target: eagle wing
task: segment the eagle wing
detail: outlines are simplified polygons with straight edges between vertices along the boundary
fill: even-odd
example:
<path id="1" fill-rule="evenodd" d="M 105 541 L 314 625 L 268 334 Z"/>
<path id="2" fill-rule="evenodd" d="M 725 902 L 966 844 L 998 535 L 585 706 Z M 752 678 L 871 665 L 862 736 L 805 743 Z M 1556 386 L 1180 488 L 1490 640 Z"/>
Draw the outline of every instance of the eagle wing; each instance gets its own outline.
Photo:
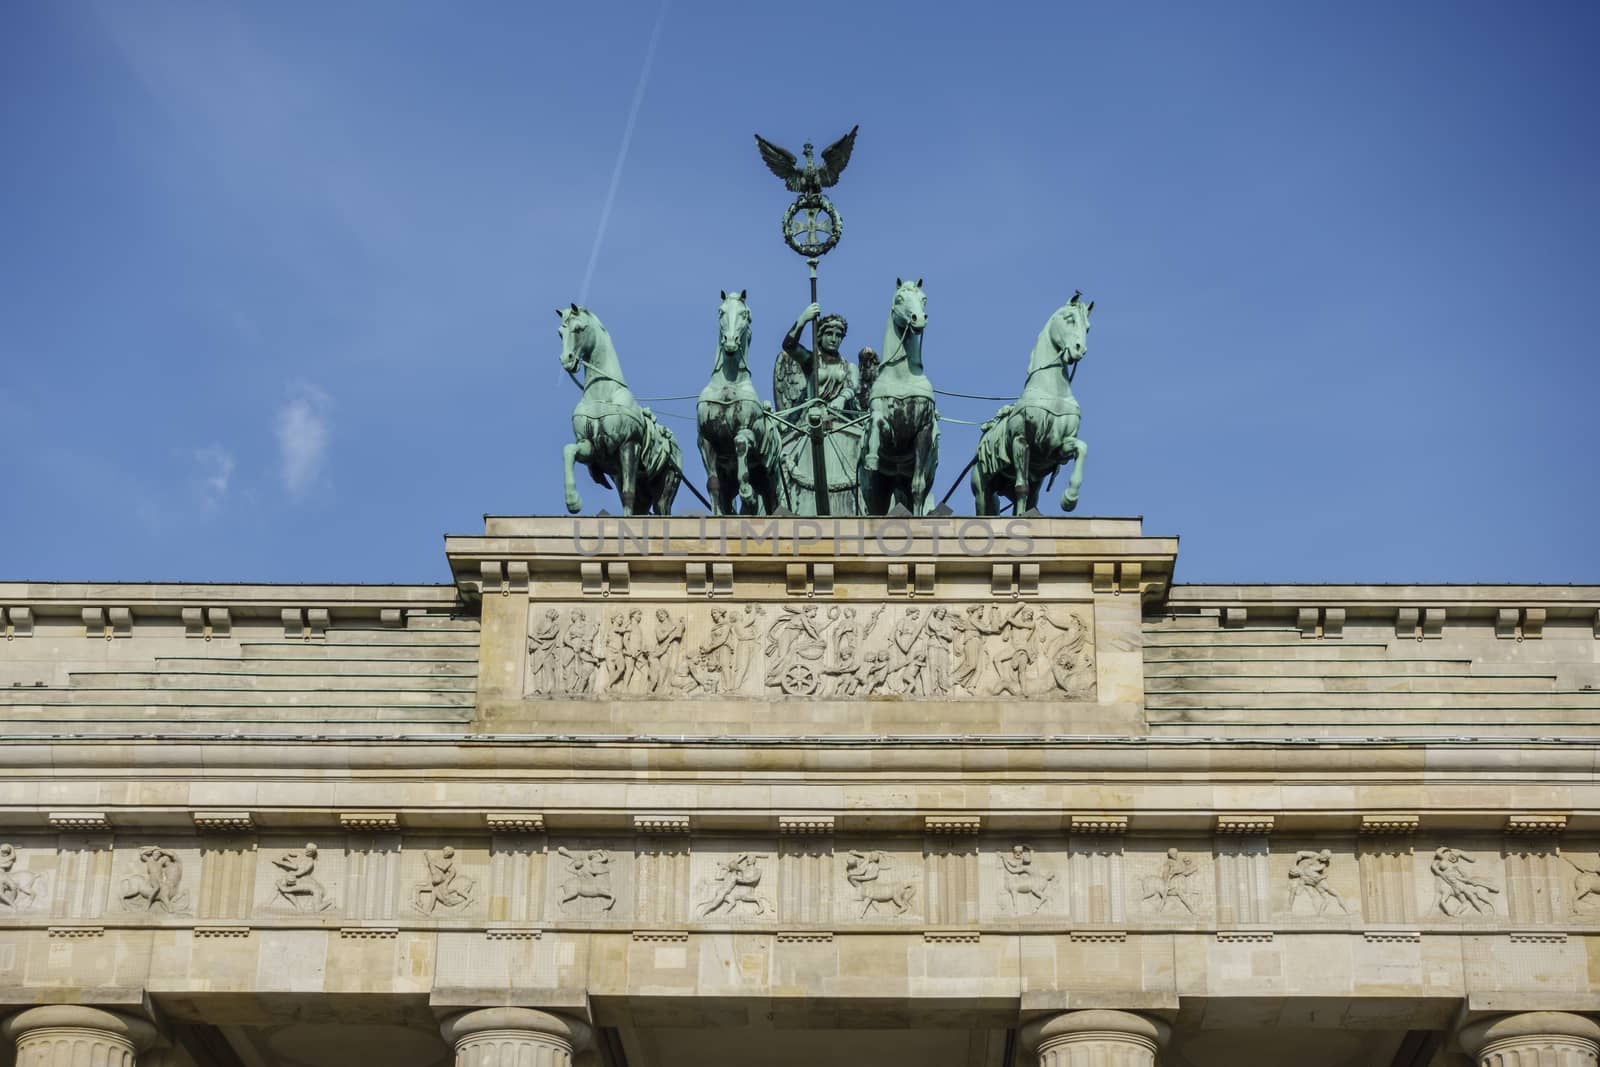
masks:
<path id="1" fill-rule="evenodd" d="M 755 134 L 755 138 L 763 161 L 772 173 L 783 180 L 788 191 L 801 192 L 801 170 L 797 167 L 798 159 L 793 153 Z"/>
<path id="2" fill-rule="evenodd" d="M 859 127 L 857 124 L 850 132 L 822 151 L 823 166 L 819 175 L 821 187 L 830 187 L 836 184 L 840 176 L 850 160 Z"/>

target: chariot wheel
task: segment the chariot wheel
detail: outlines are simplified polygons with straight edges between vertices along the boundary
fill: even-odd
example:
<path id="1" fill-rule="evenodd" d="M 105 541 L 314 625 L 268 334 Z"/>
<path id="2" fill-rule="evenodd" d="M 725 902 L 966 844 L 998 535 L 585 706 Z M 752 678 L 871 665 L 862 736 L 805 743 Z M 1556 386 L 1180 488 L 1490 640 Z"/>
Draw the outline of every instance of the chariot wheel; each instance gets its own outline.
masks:
<path id="1" fill-rule="evenodd" d="M 808 696 L 814 694 L 818 687 L 818 678 L 816 672 L 807 664 L 797 663 L 787 668 L 780 678 L 780 687 L 785 694 L 793 696 Z"/>

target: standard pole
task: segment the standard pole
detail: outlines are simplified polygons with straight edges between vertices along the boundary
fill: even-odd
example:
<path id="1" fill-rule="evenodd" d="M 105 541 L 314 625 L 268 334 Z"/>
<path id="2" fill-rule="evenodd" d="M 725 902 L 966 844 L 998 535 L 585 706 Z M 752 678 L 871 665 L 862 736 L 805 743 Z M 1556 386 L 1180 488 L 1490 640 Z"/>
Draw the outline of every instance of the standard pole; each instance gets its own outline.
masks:
<path id="1" fill-rule="evenodd" d="M 813 419 L 810 428 L 815 504 L 818 517 L 831 515 L 824 435 L 824 429 L 817 408 L 814 404 L 808 413 L 808 419 Z M 820 359 L 820 347 L 818 341 L 819 314 L 812 322 L 812 356 L 808 371 L 808 395 L 814 403 L 819 398 L 818 376 L 818 363 Z M 818 258 L 812 257 L 807 260 L 809 268 L 811 304 L 818 303 Z"/>

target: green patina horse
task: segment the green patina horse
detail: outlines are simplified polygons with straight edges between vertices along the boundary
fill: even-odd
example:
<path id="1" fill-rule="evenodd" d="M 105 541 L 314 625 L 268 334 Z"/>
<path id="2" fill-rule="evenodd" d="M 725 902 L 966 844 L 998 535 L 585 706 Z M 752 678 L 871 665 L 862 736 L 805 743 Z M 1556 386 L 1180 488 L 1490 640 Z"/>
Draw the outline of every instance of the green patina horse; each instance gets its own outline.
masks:
<path id="1" fill-rule="evenodd" d="M 742 514 L 771 513 L 778 508 L 781 471 L 780 434 L 768 408 L 753 386 L 747 360 L 752 320 L 744 290 L 731 295 L 723 291 L 719 311 L 719 343 L 716 363 L 710 381 L 698 397 L 697 414 L 698 445 L 708 477 L 707 488 L 715 515 L 733 514 L 736 501 Z"/>
<path id="2" fill-rule="evenodd" d="M 1019 400 L 1005 406 L 983 426 L 971 479 L 976 515 L 998 515 L 1000 496 L 1012 500 L 1018 512 L 1036 508 L 1041 485 L 1069 460 L 1075 461 L 1060 503 L 1065 512 L 1076 508 L 1088 445 L 1077 437 L 1081 410 L 1070 388 L 1074 369 L 1086 352 L 1086 340 L 1093 303 L 1082 304 L 1078 293 L 1053 313 L 1039 334 L 1030 358 L 1027 377 Z"/>
<path id="3" fill-rule="evenodd" d="M 892 504 L 900 504 L 914 515 L 925 515 L 937 465 L 939 432 L 933 391 L 922 365 L 922 339 L 927 320 L 926 299 L 921 280 L 909 282 L 898 279 L 880 359 L 869 397 L 869 419 L 859 478 L 866 515 L 885 515 Z"/>
<path id="4" fill-rule="evenodd" d="M 608 488 L 614 478 L 625 515 L 669 514 L 681 481 L 681 450 L 671 430 L 659 424 L 649 410 L 640 406 L 624 381 L 612 341 L 597 315 L 575 304 L 556 312 L 561 321 L 561 364 L 583 391 L 571 417 L 575 442 L 563 446 L 566 507 L 574 515 L 583 507 L 574 479 L 574 463 L 585 463 L 594 481 Z"/>

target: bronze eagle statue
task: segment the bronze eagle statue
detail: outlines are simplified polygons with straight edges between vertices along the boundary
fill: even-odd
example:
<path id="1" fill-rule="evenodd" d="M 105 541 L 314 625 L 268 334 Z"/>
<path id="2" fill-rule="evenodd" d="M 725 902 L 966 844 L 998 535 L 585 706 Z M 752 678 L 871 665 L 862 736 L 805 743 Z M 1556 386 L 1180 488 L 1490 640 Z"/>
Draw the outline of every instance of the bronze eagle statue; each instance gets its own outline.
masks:
<path id="1" fill-rule="evenodd" d="M 822 189 L 835 185 L 850 159 L 859 125 L 821 152 L 822 163 L 819 167 L 813 158 L 813 145 L 808 142 L 802 147 L 806 162 L 802 168 L 795 154 L 763 138 L 759 134 L 755 136 L 762 160 L 772 173 L 783 180 L 787 189 L 803 196 L 820 196 Z"/>

